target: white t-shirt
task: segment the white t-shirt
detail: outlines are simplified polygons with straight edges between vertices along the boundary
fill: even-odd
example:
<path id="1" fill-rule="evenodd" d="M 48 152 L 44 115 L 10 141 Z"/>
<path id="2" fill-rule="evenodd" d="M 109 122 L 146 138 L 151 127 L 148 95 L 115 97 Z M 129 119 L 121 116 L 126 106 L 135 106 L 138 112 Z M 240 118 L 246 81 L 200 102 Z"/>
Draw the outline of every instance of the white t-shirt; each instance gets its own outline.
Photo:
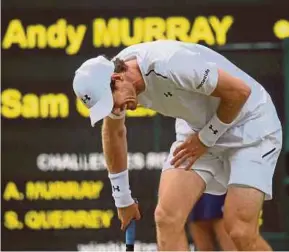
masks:
<path id="1" fill-rule="evenodd" d="M 221 98 L 211 97 L 210 95 L 216 87 L 218 79 L 218 68 L 223 70 L 234 76 L 243 80 L 251 89 L 251 94 L 231 128 L 217 141 L 216 145 L 228 147 L 231 146 L 241 146 L 245 144 L 249 144 L 279 129 L 281 125 L 274 106 L 269 95 L 266 91 L 259 83 L 220 54 L 204 46 L 197 44 L 166 40 L 157 41 L 139 44 L 128 47 L 120 52 L 116 57 L 125 60 L 136 58 L 140 68 L 145 84 L 145 91 L 138 96 L 138 102 L 145 107 L 150 108 L 166 116 L 177 118 L 176 123 L 176 130 L 177 138 L 181 138 L 190 133 L 198 131 L 203 128 L 216 112 Z"/>

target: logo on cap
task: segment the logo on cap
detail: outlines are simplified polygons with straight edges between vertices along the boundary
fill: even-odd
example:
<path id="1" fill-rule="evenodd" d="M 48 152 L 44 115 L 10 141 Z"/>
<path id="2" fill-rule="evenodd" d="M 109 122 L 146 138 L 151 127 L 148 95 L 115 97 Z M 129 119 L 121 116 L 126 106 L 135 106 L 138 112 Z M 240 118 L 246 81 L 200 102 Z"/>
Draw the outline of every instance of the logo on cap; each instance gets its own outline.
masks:
<path id="1" fill-rule="evenodd" d="M 87 102 L 91 100 L 91 97 L 86 94 L 86 96 L 85 94 L 83 98 L 80 99 L 86 104 L 87 104 Z"/>

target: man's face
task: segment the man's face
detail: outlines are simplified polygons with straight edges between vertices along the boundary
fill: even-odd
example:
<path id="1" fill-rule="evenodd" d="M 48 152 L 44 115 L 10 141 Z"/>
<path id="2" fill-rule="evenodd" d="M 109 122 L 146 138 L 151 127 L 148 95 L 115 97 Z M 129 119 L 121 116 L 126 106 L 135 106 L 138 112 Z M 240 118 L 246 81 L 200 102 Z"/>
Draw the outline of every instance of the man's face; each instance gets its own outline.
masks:
<path id="1" fill-rule="evenodd" d="M 114 107 L 112 112 L 115 114 L 119 114 L 122 111 L 126 109 L 130 110 L 134 110 L 137 108 L 137 104 L 138 104 L 136 91 L 134 86 L 131 82 L 121 79 L 116 79 L 115 82 L 114 86 L 112 88 L 114 103 Z"/>

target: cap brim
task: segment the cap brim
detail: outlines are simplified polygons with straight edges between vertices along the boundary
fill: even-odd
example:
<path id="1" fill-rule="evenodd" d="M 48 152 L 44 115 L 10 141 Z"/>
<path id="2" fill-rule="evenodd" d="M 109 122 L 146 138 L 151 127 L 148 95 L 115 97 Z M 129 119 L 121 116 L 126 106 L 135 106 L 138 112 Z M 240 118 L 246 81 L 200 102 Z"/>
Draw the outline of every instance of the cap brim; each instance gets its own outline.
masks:
<path id="1" fill-rule="evenodd" d="M 113 107 L 113 98 L 112 93 L 110 89 L 106 89 L 105 93 L 102 98 L 101 100 L 100 100 L 93 106 L 89 109 L 91 122 L 92 127 L 99 121 L 103 119 L 109 115 L 112 111 Z"/>

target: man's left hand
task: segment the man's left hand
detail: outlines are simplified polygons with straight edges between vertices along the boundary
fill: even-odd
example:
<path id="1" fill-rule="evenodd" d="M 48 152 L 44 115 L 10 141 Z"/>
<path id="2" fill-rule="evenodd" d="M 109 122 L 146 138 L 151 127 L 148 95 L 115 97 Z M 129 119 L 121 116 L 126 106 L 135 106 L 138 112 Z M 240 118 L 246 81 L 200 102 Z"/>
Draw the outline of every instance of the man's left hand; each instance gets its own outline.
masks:
<path id="1" fill-rule="evenodd" d="M 207 151 L 208 147 L 203 144 L 200 140 L 197 133 L 190 135 L 182 144 L 175 149 L 174 154 L 173 152 L 174 157 L 171 162 L 171 166 L 172 165 L 176 168 L 178 168 L 182 163 L 186 162 L 185 166 L 185 170 L 189 170 L 196 160 L 200 157 Z"/>

